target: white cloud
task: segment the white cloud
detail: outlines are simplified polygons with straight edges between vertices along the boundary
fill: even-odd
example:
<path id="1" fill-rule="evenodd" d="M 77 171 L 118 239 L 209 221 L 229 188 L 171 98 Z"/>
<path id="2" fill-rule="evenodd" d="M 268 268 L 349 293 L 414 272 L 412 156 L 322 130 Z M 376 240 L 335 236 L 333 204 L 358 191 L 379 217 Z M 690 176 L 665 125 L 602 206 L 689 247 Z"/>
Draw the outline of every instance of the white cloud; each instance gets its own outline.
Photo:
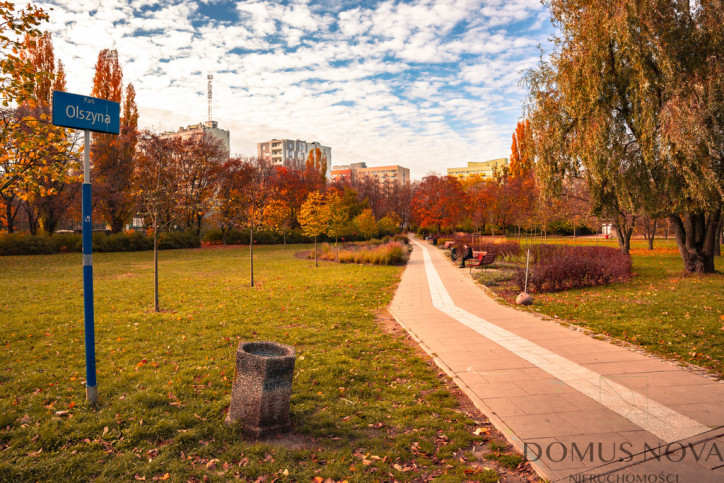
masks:
<path id="1" fill-rule="evenodd" d="M 524 93 L 518 85 L 521 71 L 537 62 L 537 44 L 547 42 L 548 14 L 537 0 L 384 0 L 372 6 L 324 10 L 333 2 L 293 1 L 285 6 L 273 0 L 242 1 L 235 5 L 241 20 L 232 22 L 204 21 L 197 4 L 179 0 L 125 0 L 119 1 L 63 0 L 55 2 L 47 29 L 53 32 L 56 54 L 66 65 L 69 91 L 89 94 L 98 52 L 104 48 L 117 48 L 125 81 L 135 84 L 141 125 L 163 131 L 206 119 L 206 74 L 214 74 L 214 118 L 231 132 L 232 153 L 254 154 L 257 142 L 280 136 L 319 141 L 333 147 L 333 162 L 399 163 L 410 168 L 417 179 L 432 170 L 443 172 L 446 166 L 508 155 L 510 137 L 521 110 Z"/>

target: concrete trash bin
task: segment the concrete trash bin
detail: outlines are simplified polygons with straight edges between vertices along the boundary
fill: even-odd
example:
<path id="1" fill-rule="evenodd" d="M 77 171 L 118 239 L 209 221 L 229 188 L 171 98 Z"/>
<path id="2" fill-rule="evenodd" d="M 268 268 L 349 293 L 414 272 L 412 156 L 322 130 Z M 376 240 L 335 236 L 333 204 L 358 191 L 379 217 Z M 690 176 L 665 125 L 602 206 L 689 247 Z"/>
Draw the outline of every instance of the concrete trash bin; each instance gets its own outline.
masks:
<path id="1" fill-rule="evenodd" d="M 290 413 L 289 409 L 295 360 L 295 347 L 268 341 L 250 342 L 241 341 L 236 353 L 235 375 L 232 388 L 231 402 L 226 420 L 226 424 L 233 424 L 240 420 L 243 426 L 244 433 L 255 438 L 265 437 L 285 432 L 291 428 Z"/>

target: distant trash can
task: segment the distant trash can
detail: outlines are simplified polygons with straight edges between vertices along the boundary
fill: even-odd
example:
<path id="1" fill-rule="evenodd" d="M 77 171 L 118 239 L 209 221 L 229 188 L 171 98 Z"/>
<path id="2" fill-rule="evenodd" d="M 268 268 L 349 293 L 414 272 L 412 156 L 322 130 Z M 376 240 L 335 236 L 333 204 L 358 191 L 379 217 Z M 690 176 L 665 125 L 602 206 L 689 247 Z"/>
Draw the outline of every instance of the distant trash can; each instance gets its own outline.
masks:
<path id="1" fill-rule="evenodd" d="M 232 389 L 231 402 L 225 423 L 233 425 L 241 420 L 243 433 L 256 438 L 260 438 L 286 432 L 291 428 L 290 410 L 289 410 L 295 361 L 295 347 L 268 341 L 251 342 L 242 341 L 239 345 L 236 354 L 235 374 Z"/>
<path id="2" fill-rule="evenodd" d="M 435 237 L 433 237 L 432 242 L 433 245 L 437 245 L 437 238 Z"/>

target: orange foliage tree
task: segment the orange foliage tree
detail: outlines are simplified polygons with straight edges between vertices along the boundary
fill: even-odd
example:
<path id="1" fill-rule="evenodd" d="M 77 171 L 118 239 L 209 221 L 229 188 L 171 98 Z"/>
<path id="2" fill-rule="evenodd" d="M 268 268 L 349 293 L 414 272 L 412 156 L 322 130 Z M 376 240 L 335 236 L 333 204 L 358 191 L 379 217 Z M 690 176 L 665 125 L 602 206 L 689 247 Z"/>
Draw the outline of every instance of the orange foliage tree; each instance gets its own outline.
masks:
<path id="1" fill-rule="evenodd" d="M 328 160 L 319 147 L 316 147 L 311 150 L 306 161 L 306 173 L 310 178 L 318 180 L 319 186 L 322 187 L 326 184 L 326 175 L 328 164 Z"/>
<path id="2" fill-rule="evenodd" d="M 51 236 L 75 199 L 80 187 L 78 151 L 80 137 L 76 131 L 48 125 L 51 115 L 52 91 L 66 91 L 66 80 L 62 62 L 56 62 L 51 34 L 47 32 L 41 35 L 26 35 L 21 57 L 27 60 L 36 78 L 32 99 L 22 103 L 17 110 L 20 117 L 35 120 L 35 125 L 44 124 L 43 131 L 54 139 L 46 153 L 44 163 L 47 169 L 38 170 L 32 183 L 24 183 L 22 197 L 31 233 L 35 234 L 39 224 Z"/>
<path id="3" fill-rule="evenodd" d="M 111 228 L 113 234 L 121 231 L 125 222 L 132 216 L 135 206 L 132 183 L 135 159 L 135 149 L 138 137 L 137 126 L 138 114 L 135 102 L 135 91 L 131 83 L 126 87 L 124 96 L 122 81 L 123 75 L 116 50 L 103 49 L 99 54 L 95 69 L 91 96 L 121 103 L 120 135 L 94 133 L 91 151 L 97 197 L 97 204 L 102 216 Z"/>
<path id="4" fill-rule="evenodd" d="M 439 233 L 441 229 L 452 228 L 462 221 L 467 212 L 466 197 L 459 180 L 451 176 L 440 176 L 432 175 L 424 178 L 414 186 L 411 204 L 412 221 L 419 226 L 433 228 Z"/>
<path id="5" fill-rule="evenodd" d="M 5 221 L 8 231 L 13 231 L 13 223 L 20 200 L 26 200 L 33 191 L 45 192 L 45 188 L 39 185 L 38 180 L 44 176 L 54 180 L 63 177 L 64 170 L 56 165 L 53 154 L 63 148 L 64 138 L 62 131 L 49 124 L 47 114 L 38 109 L 39 103 L 37 96 L 38 90 L 55 81 L 56 75 L 53 68 L 47 68 L 48 62 L 41 62 L 26 55 L 28 45 L 40 37 L 37 26 L 49 17 L 41 8 L 30 5 L 21 10 L 11 2 L 0 2 L 0 110 L 0 196 L 5 205 Z"/>

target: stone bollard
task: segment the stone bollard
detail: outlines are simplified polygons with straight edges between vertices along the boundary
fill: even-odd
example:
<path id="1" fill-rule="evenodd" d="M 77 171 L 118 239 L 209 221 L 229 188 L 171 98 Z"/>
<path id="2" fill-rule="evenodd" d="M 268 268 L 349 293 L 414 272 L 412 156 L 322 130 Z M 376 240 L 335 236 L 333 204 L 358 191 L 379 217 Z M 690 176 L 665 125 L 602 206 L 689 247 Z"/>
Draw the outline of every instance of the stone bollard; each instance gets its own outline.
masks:
<path id="1" fill-rule="evenodd" d="M 515 301 L 516 304 L 521 305 L 529 305 L 533 304 L 533 299 L 530 294 L 529 294 L 525 292 L 521 292 L 517 297 Z"/>
<path id="2" fill-rule="evenodd" d="M 284 432 L 290 429 L 291 425 L 289 409 L 295 360 L 295 347 L 267 341 L 251 342 L 242 341 L 239 345 L 236 354 L 235 376 L 232 389 L 231 402 L 226 420 L 226 424 L 234 424 L 241 419 L 244 433 L 255 438 L 260 438 Z"/>

